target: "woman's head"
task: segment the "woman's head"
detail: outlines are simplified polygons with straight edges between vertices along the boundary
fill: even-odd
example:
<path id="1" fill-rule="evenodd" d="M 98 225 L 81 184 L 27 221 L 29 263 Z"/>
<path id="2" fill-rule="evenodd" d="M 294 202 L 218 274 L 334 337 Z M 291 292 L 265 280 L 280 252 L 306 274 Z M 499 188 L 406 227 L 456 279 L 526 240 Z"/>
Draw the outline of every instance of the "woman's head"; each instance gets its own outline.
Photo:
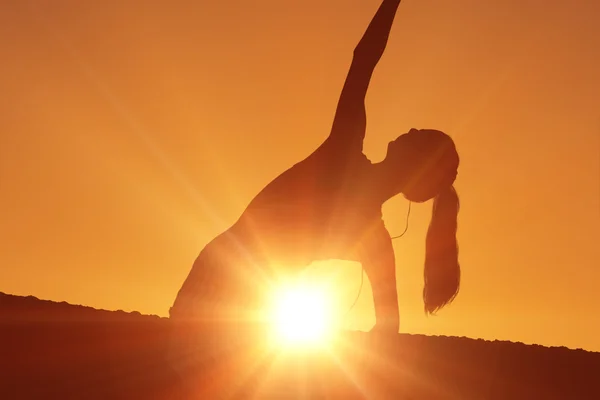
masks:
<path id="1" fill-rule="evenodd" d="M 442 190 L 451 186 L 456 178 L 459 159 L 453 140 L 443 132 L 435 130 L 424 130 L 411 129 L 408 133 L 401 135 L 395 140 L 389 143 L 385 162 L 391 180 L 395 180 L 399 186 L 398 188 L 408 200 L 415 202 L 423 202 L 433 198 Z"/>
<path id="2" fill-rule="evenodd" d="M 389 144 L 386 158 L 384 162 L 389 179 L 396 182 L 396 193 L 401 192 L 409 201 L 420 202 L 434 199 L 431 221 L 427 232 L 424 277 L 425 282 L 423 296 L 426 313 L 433 313 L 452 301 L 458 293 L 460 285 L 460 266 L 458 260 L 458 246 L 456 237 L 459 206 L 459 198 L 453 186 L 457 173 L 459 157 L 452 139 L 444 133 L 436 130 L 422 130 L 412 129 L 407 133 L 402 135 Z"/>

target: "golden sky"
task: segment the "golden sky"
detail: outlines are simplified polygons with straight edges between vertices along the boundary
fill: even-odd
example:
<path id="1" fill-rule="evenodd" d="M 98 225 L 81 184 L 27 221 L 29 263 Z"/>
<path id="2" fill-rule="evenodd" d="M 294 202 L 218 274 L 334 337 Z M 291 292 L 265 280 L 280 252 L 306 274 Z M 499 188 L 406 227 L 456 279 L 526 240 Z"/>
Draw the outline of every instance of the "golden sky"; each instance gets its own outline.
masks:
<path id="1" fill-rule="evenodd" d="M 105 308 L 166 315 L 198 252 L 212 238 L 232 224 L 257 192 L 279 173 L 312 152 L 327 135 L 354 48 L 379 5 L 379 0 L 227 1 L 37 1 L 2 1 L 0 23 L 0 291 Z M 436 317 L 424 317 L 421 296 L 425 236 L 431 204 L 414 205 L 408 234 L 396 243 L 402 331 L 499 339 L 600 350 L 600 24 L 600 3 L 594 0 L 553 1 L 531 0 L 403 0 L 385 54 L 374 75 L 367 100 L 368 128 L 364 151 L 375 163 L 385 156 L 386 143 L 412 127 L 441 129 L 454 136 L 462 161 L 456 185 L 462 200 L 459 229 L 463 278 L 459 297 Z M 350 288 L 344 299 L 350 307 L 361 279 L 358 264 L 338 262 L 316 268 L 321 275 L 334 274 Z M 403 231 L 407 202 L 399 197 L 384 204 L 384 218 L 392 235 Z M 366 287 L 354 315 L 353 327 L 368 329 L 374 320 L 370 290 Z"/>

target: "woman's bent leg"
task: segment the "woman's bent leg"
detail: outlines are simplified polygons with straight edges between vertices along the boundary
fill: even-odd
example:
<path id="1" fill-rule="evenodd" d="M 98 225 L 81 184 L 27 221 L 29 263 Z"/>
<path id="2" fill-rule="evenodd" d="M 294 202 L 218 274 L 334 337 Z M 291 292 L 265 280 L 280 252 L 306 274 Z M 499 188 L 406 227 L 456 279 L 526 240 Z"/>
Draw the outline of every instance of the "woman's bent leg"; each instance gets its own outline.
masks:
<path id="1" fill-rule="evenodd" d="M 196 372 L 205 372 L 234 358 L 254 346 L 261 338 L 263 330 L 261 322 L 247 317 L 251 314 L 256 314 L 264 304 L 261 301 L 263 294 L 250 284 L 251 280 L 241 278 L 240 274 L 226 268 L 222 264 L 211 262 L 205 257 L 199 257 L 194 264 L 192 271 L 180 291 L 170 311 L 171 330 L 168 354 L 168 362 L 181 378 L 194 386 L 199 384 L 197 379 L 189 379 Z"/>

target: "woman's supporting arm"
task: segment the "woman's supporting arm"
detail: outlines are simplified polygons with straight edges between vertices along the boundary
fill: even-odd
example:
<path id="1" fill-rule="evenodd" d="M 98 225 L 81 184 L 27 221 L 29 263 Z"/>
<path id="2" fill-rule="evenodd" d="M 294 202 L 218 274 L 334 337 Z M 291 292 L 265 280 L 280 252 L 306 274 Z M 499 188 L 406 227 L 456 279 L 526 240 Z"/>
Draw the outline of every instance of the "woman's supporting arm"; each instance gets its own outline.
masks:
<path id="1" fill-rule="evenodd" d="M 395 257 L 391 237 L 382 222 L 364 241 L 361 247 L 359 254 L 360 261 L 371 284 L 373 296 L 376 318 L 376 324 L 374 329 L 380 331 L 388 331 L 397 333 L 399 329 L 399 312 L 396 279 Z"/>
<path id="2" fill-rule="evenodd" d="M 384 0 L 375 15 L 354 51 L 352 63 L 340 96 L 330 135 L 325 143 L 332 143 L 336 148 L 362 152 L 362 147 L 366 129 L 365 97 L 374 70 L 384 52 L 400 0 Z"/>

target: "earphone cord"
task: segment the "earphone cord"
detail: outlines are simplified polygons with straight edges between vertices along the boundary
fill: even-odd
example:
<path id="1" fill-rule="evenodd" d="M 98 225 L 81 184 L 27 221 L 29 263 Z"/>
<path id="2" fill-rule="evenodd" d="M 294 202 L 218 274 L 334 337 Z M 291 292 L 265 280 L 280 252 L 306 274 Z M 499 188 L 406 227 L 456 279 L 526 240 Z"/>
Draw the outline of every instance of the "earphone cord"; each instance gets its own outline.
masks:
<path id="1" fill-rule="evenodd" d="M 357 303 L 361 293 L 364 282 L 364 267 L 361 266 L 361 280 L 358 293 L 353 303 L 349 309 L 346 315 L 349 314 Z M 406 233 L 408 229 L 409 225 L 409 218 L 411 210 L 411 202 L 409 202 L 406 220 L 405 228 L 403 232 L 399 235 L 397 236 L 391 237 L 392 240 L 397 239 L 403 237 Z"/>
<path id="2" fill-rule="evenodd" d="M 412 202 L 410 202 L 409 201 L 407 214 L 405 228 L 403 232 L 399 235 L 397 236 L 391 237 L 392 240 L 397 239 L 403 237 L 406 233 L 408 229 L 409 225 L 409 218 L 411 210 L 411 206 Z"/>

